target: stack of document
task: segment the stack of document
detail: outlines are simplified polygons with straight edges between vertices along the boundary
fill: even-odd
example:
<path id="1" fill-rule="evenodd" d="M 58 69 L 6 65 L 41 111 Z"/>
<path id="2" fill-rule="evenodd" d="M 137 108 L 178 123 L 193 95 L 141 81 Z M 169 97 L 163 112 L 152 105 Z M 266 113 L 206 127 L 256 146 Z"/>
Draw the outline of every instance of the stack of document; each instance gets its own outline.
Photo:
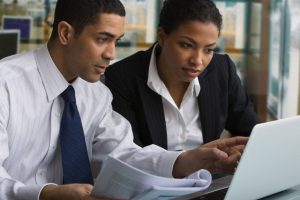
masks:
<path id="1" fill-rule="evenodd" d="M 211 174 L 205 170 L 200 170 L 198 173 L 198 179 L 179 179 L 162 177 L 153 175 L 133 167 L 115 158 L 109 156 L 105 162 L 101 171 L 96 180 L 92 193 L 93 196 L 100 197 L 106 197 L 116 199 L 150 200 L 155 199 L 171 199 L 175 197 L 192 193 L 201 191 L 207 188 L 211 183 Z"/>

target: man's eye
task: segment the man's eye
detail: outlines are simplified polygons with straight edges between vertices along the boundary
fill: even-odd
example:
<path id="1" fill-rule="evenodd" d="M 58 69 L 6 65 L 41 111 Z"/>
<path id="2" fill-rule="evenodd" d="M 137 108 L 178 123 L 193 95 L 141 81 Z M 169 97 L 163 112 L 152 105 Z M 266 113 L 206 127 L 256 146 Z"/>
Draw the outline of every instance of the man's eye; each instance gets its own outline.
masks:
<path id="1" fill-rule="evenodd" d="M 98 40 L 98 42 L 105 42 L 109 39 L 106 37 L 100 37 L 96 40 Z"/>
<path id="2" fill-rule="evenodd" d="M 115 42 L 115 45 L 118 45 L 119 42 L 121 42 L 121 39 L 117 39 Z"/>

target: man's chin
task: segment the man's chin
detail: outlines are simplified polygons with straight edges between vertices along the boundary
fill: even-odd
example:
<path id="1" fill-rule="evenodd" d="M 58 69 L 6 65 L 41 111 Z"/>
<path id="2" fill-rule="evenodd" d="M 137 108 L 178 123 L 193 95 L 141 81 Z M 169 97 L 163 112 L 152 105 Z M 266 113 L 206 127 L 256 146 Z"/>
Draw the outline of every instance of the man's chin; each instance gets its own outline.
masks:
<path id="1" fill-rule="evenodd" d="M 94 82 L 100 81 L 101 75 L 96 75 L 98 76 L 86 77 L 81 77 L 82 79 L 86 81 L 92 83 L 96 83 Z"/>

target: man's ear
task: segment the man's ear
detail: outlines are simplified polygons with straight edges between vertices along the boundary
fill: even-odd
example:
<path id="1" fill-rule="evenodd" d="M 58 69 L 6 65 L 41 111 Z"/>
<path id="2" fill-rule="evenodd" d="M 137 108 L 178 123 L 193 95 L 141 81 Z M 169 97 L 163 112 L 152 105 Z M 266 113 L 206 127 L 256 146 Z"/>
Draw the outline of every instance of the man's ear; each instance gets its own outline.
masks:
<path id="1" fill-rule="evenodd" d="M 158 44 L 162 47 L 163 46 L 166 35 L 166 34 L 162 27 L 159 27 L 157 32 L 157 36 Z"/>
<path id="2" fill-rule="evenodd" d="M 65 21 L 61 21 L 60 23 L 59 21 L 58 28 L 58 36 L 59 40 L 62 45 L 68 45 L 73 36 L 74 36 L 75 32 L 74 28 L 67 22 Z"/>

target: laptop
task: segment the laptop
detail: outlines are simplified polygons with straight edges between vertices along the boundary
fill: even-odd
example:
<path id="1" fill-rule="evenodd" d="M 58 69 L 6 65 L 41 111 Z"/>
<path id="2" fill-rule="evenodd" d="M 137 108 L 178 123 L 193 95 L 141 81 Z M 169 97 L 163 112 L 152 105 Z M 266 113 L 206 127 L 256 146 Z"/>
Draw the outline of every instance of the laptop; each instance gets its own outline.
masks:
<path id="1" fill-rule="evenodd" d="M 259 199 L 285 190 L 291 188 L 300 184 L 300 116 L 293 117 L 259 124 L 254 127 L 239 164 L 235 173 L 231 179 L 224 182 L 223 186 L 218 186 L 220 190 L 209 192 L 200 192 L 180 199 L 192 199 L 205 200 L 210 199 L 241 200 L 248 200 Z M 230 186 L 226 189 L 226 183 Z"/>

